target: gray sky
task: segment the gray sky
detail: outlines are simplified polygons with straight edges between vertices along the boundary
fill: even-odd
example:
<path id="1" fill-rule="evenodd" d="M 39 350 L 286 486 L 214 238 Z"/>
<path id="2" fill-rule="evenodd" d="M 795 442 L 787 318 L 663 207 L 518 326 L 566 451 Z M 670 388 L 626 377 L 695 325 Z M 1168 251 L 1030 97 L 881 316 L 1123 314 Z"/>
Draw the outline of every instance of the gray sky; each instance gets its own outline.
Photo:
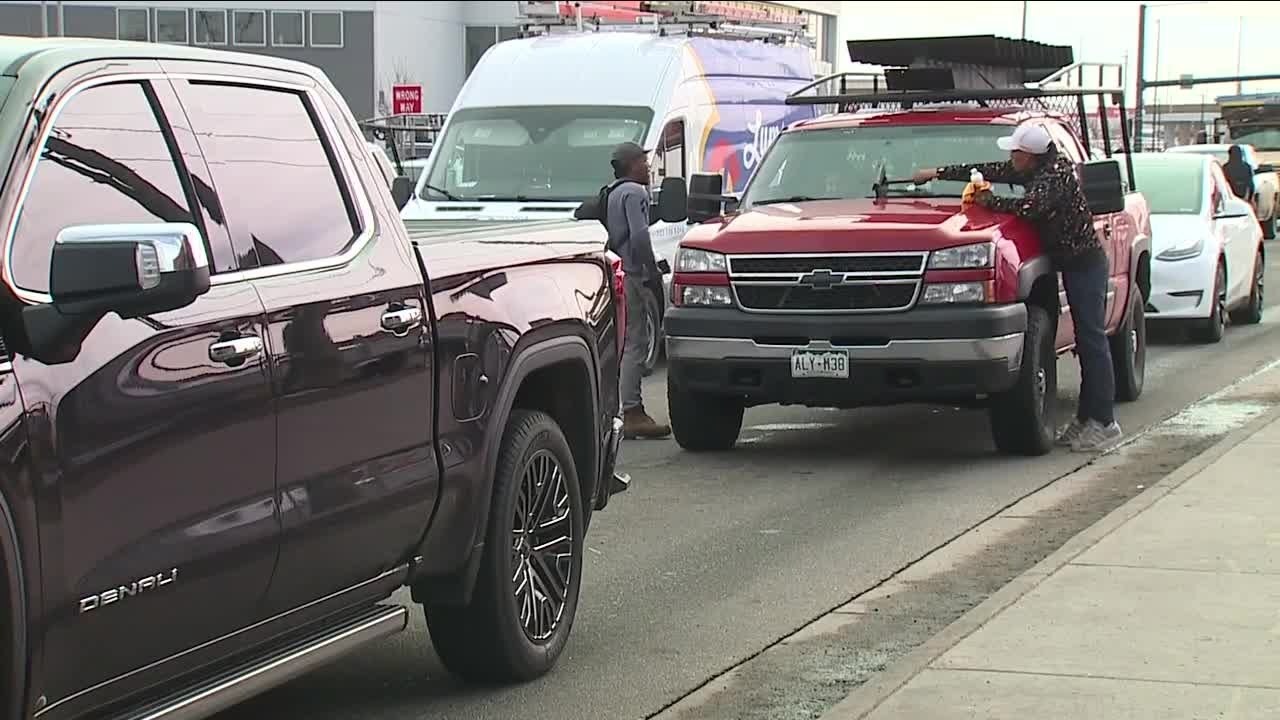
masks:
<path id="1" fill-rule="evenodd" d="M 1201 76 L 1236 75 L 1238 46 L 1242 49 L 1241 74 L 1280 72 L 1275 45 L 1280 32 L 1280 3 L 1217 0 L 1210 2 L 1149 2 L 1147 34 L 1147 80 L 1157 79 L 1156 39 L 1159 34 L 1159 79 L 1175 79 L 1183 72 Z M 988 34 L 1016 38 L 1021 33 L 1022 1 L 966 2 L 962 0 L 954 2 L 842 2 L 841 29 L 844 40 L 945 35 Z M 1124 0 L 1067 2 L 1042 0 L 1028 3 L 1027 37 L 1036 41 L 1074 46 L 1077 61 L 1129 62 L 1128 76 L 1131 93 L 1136 75 L 1137 17 L 1139 3 Z M 1202 93 L 1211 103 L 1215 96 L 1235 93 L 1235 85 L 1211 85 L 1190 90 L 1162 89 L 1158 98 L 1159 102 L 1199 103 Z M 1280 92 L 1280 82 L 1245 84 L 1244 92 Z M 1145 102 L 1157 102 L 1156 90 L 1150 90 Z M 849 69 L 846 53 L 840 69 Z"/>

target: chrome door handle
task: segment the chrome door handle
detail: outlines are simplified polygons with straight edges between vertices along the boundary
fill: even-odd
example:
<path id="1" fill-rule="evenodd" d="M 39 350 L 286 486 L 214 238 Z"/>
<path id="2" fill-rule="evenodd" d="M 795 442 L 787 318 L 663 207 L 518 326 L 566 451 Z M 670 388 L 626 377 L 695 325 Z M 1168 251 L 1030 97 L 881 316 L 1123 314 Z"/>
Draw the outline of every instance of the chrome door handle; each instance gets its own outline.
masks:
<path id="1" fill-rule="evenodd" d="M 264 345 L 261 338 L 252 336 L 217 342 L 209 346 L 209 357 L 212 361 L 227 364 L 240 363 L 256 357 L 262 353 Z"/>
<path id="2" fill-rule="evenodd" d="M 404 334 L 421 324 L 422 312 L 419 308 L 411 307 L 385 312 L 381 318 L 381 329 L 397 334 Z"/>

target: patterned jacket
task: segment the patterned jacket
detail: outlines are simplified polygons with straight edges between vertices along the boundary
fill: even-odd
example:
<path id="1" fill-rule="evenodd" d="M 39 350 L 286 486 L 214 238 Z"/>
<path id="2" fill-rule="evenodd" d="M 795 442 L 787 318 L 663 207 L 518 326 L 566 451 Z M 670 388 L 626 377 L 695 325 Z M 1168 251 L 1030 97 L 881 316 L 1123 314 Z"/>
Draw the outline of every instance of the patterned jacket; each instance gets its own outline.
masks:
<path id="1" fill-rule="evenodd" d="M 1016 215 L 1026 220 L 1037 229 L 1043 246 L 1058 270 L 1069 270 L 1082 268 L 1105 257 L 1103 248 L 1095 232 L 1093 217 L 1079 184 L 1074 165 L 1066 156 L 1055 153 L 1049 161 L 1031 173 L 1019 173 L 1009 161 L 983 164 L 946 166 L 938 169 L 938 179 L 968 182 L 971 169 L 977 168 L 991 184 L 1017 184 L 1025 186 L 1025 195 L 1020 198 L 994 197 L 990 206 L 992 210 Z"/>

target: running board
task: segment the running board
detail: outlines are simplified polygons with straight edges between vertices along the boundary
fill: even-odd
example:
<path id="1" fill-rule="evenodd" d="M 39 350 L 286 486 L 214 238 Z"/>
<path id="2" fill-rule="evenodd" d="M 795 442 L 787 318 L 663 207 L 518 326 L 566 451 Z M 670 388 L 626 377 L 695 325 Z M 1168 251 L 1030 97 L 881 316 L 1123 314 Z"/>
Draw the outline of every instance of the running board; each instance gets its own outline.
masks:
<path id="1" fill-rule="evenodd" d="M 402 606 L 377 605 L 362 611 L 336 626 L 285 646 L 265 656 L 258 657 L 171 697 L 125 713 L 117 720 L 196 720 L 210 716 L 319 667 L 369 643 L 403 631 L 407 626 L 407 609 Z"/>

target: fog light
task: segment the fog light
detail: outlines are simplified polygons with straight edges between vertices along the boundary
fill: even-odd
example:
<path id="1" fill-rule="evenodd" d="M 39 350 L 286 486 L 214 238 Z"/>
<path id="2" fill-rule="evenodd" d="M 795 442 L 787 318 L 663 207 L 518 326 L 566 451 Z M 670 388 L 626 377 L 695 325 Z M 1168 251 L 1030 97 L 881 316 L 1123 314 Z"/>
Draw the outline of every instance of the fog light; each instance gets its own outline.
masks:
<path id="1" fill-rule="evenodd" d="M 728 287 L 718 286 L 690 285 L 681 287 L 681 305 L 690 306 L 728 306 L 733 304 L 732 296 Z"/>
<path id="2" fill-rule="evenodd" d="M 920 303 L 927 304 L 983 303 L 987 300 L 986 282 L 962 282 L 960 283 L 940 283 L 926 285 Z"/>

